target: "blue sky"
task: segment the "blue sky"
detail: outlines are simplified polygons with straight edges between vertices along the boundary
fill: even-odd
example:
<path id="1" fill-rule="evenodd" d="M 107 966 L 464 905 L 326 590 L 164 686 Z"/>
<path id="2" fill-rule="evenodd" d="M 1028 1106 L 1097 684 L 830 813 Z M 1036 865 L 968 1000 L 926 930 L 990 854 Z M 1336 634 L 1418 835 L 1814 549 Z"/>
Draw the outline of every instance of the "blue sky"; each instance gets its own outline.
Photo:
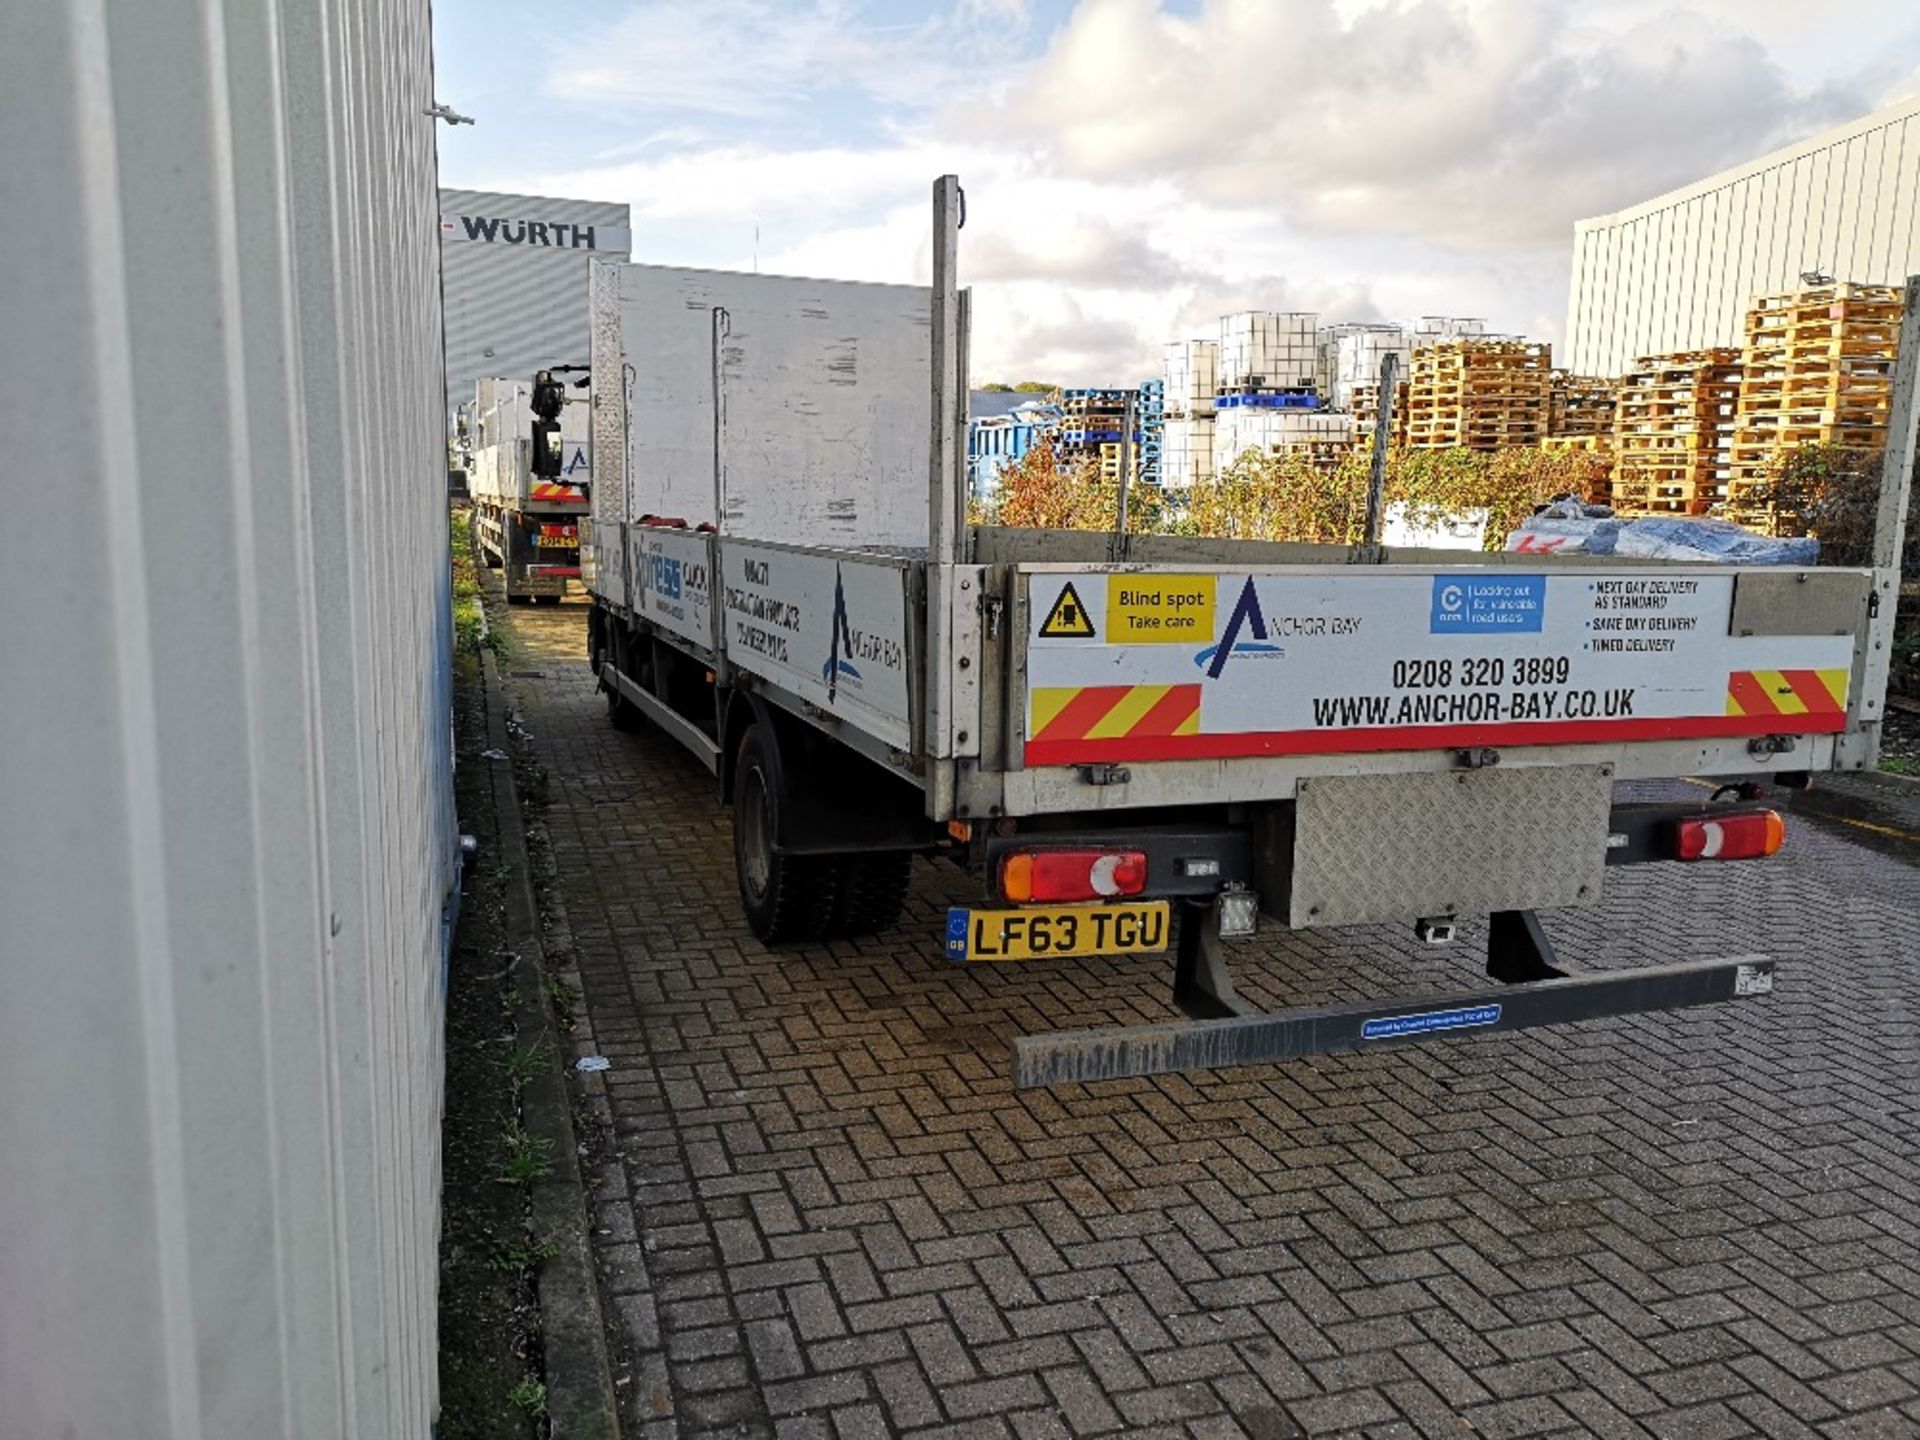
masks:
<path id="1" fill-rule="evenodd" d="M 1775 0 L 956 0 L 933 5 L 891 0 L 590 0 L 561 9 L 482 0 L 438 0 L 435 9 L 437 95 L 479 123 L 440 131 L 442 181 L 453 185 L 625 201 L 633 206 L 635 259 L 880 280 L 926 278 L 929 182 L 945 169 L 960 174 L 970 202 L 961 266 L 975 293 L 974 378 L 1123 382 L 1157 372 L 1162 341 L 1207 334 L 1230 308 L 1317 309 L 1325 320 L 1480 315 L 1494 328 L 1557 341 L 1563 320 L 1572 220 L 1621 207 L 1920 90 L 1920 14 L 1910 5 L 1858 0 L 1815 7 Z"/>

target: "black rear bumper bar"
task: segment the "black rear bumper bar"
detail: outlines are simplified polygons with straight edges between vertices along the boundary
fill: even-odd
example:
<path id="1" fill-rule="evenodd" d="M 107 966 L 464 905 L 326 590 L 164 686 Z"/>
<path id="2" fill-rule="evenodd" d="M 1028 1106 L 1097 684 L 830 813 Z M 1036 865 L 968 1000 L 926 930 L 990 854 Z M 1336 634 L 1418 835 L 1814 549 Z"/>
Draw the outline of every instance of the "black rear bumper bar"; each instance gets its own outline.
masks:
<path id="1" fill-rule="evenodd" d="M 1368 1002 L 1022 1037 L 1013 1041 L 1012 1076 L 1016 1089 L 1278 1061 L 1312 1055 L 1383 1048 L 1464 1033 L 1516 1030 L 1648 1011 L 1689 1007 L 1771 993 L 1774 961 L 1763 957 L 1744 957 L 1524 982 L 1515 985 L 1383 1002 Z"/>

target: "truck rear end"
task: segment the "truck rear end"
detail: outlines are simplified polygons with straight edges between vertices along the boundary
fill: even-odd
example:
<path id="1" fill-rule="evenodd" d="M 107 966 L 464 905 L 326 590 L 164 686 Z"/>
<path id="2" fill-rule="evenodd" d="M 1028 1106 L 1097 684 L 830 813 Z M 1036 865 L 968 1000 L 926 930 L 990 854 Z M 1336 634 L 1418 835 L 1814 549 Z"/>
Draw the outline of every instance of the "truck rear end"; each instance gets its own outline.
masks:
<path id="1" fill-rule="evenodd" d="M 535 461 L 535 446 L 544 439 L 533 406 L 534 380 L 481 379 L 476 386 L 472 468 L 467 479 L 473 507 L 473 532 L 487 565 L 502 570 L 508 601 L 557 603 L 581 577 L 580 522 L 590 511 L 592 449 L 589 398 L 583 389 L 574 395 L 562 387 L 557 420 L 558 464 L 541 467 Z"/>
<path id="2" fill-rule="evenodd" d="M 1509 984 L 1569 980 L 1534 912 L 1600 904 L 1607 868 L 1627 863 L 1761 859 L 1780 848 L 1785 827 L 1754 781 L 1802 787 L 1815 772 L 1863 763 L 1859 741 L 1877 720 L 1884 678 L 1871 637 L 1879 583 L 1869 570 L 1744 569 L 1492 556 L 1469 567 L 1414 553 L 1133 537 L 1122 561 L 1072 559 L 1106 537 L 986 530 L 973 536 L 979 592 L 989 598 L 975 723 L 980 749 L 957 769 L 953 820 L 966 827 L 983 899 L 948 916 L 949 957 L 999 963 L 1067 954 L 1176 948 L 1175 997 L 1202 1026 L 1131 1035 L 1029 1037 L 1016 1046 L 1016 1076 L 1024 1083 L 1142 1073 L 1229 1054 L 1242 1061 L 1766 993 L 1771 962 L 1750 956 L 1582 979 L 1521 1003 L 1513 990 L 1244 1020 L 1218 944 L 1252 935 L 1263 921 L 1298 930 L 1398 922 L 1431 943 L 1450 943 L 1462 918 L 1492 915 L 1488 974 Z M 1619 802 L 1618 782 L 1683 775 L 1729 778 L 1713 800 L 1674 806 Z"/>

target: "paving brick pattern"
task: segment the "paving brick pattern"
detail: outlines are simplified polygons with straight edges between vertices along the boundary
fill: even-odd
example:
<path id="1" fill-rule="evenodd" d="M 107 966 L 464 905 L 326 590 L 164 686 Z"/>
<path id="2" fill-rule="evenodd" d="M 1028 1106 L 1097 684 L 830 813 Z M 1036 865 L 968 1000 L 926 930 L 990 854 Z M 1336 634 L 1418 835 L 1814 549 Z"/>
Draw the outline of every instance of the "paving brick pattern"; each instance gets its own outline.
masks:
<path id="1" fill-rule="evenodd" d="M 727 821 L 707 776 L 664 738 L 612 731 L 582 661 L 583 610 L 516 611 L 513 701 L 550 776 L 548 823 L 587 1007 L 578 1049 L 610 1056 L 612 1069 L 581 1081 L 606 1140 L 592 1170 L 599 1265 L 622 1334 L 621 1392 L 630 1434 L 808 1437 L 1370 1436 L 1912 1437 L 1920 1433 L 1920 872 L 1803 824 L 1780 859 L 1763 865 L 1618 871 L 1600 908 L 1546 917 L 1570 961 L 1616 966 L 1765 950 L 1783 961 L 1776 996 L 1738 1005 L 1256 1068 L 1015 1094 L 1006 1081 L 1008 1037 L 1023 1032 L 1168 1017 L 1166 960 L 1149 958 L 955 970 L 938 958 L 943 906 L 967 893 L 959 872 L 919 865 L 906 923 L 887 937 L 769 954 L 738 918 Z M 1233 951 L 1244 989 L 1269 1005 L 1474 984 L 1476 933 L 1451 951 L 1424 952 L 1395 927 L 1326 934 L 1276 932 Z"/>

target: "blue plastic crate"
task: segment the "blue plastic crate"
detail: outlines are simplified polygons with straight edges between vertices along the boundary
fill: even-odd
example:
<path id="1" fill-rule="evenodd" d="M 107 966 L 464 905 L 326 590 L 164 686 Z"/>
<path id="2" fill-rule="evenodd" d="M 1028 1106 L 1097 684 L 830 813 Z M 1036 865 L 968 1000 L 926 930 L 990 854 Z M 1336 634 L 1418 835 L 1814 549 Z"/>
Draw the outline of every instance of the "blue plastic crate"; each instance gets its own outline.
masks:
<path id="1" fill-rule="evenodd" d="M 1307 393 L 1249 393 L 1245 394 L 1223 394 L 1215 396 L 1215 404 L 1217 409 L 1253 408 L 1316 410 L 1322 408 L 1322 397 Z"/>

